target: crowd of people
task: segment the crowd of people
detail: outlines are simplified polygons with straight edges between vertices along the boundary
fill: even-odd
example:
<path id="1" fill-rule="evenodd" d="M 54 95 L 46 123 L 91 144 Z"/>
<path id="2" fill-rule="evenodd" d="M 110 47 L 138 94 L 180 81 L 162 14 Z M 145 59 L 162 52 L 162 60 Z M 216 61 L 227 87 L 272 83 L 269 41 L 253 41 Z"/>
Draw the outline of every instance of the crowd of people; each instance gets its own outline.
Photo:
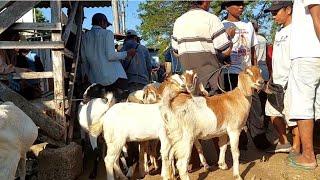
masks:
<path id="1" fill-rule="evenodd" d="M 239 73 L 247 66 L 259 66 L 270 93 L 256 92 L 253 97 L 251 109 L 247 124 L 248 130 L 257 148 L 273 153 L 282 152 L 289 153 L 288 162 L 289 166 L 305 169 L 314 169 L 317 165 L 313 145 L 313 135 L 314 121 L 320 118 L 320 91 L 319 87 L 320 81 L 320 0 L 297 0 L 293 1 L 274 1 L 270 7 L 263 12 L 272 13 L 273 21 L 281 27 L 276 33 L 273 44 L 272 71 L 267 66 L 266 58 L 267 54 L 266 39 L 259 32 L 259 24 L 255 21 L 245 21 L 240 19 L 245 7 L 244 1 L 223 1 L 221 8 L 227 11 L 226 19 L 222 21 L 215 15 L 208 12 L 210 8 L 210 1 L 193 1 L 191 9 L 179 17 L 174 23 L 171 46 L 166 52 L 165 57 L 167 61 L 171 61 L 173 65 L 172 72 L 177 73 L 191 69 L 197 72 L 200 81 L 205 87 L 209 94 L 213 95 L 229 91 L 237 87 Z M 84 70 L 88 82 L 101 84 L 108 90 L 120 89 L 125 94 L 142 88 L 150 82 L 151 64 L 151 58 L 146 47 L 140 44 L 137 32 L 129 29 L 126 34 L 126 39 L 123 46 L 119 52 L 115 50 L 114 39 L 112 31 L 105 29 L 111 24 L 104 14 L 98 13 L 92 17 L 92 29 L 85 33 L 81 53 Z M 271 121 L 279 136 L 278 144 L 271 143 L 267 140 L 265 123 L 269 116 Z M 240 137 L 240 149 L 246 149 L 247 137 L 244 131 Z M 287 128 L 292 131 L 293 141 L 291 146 L 286 133 Z"/>

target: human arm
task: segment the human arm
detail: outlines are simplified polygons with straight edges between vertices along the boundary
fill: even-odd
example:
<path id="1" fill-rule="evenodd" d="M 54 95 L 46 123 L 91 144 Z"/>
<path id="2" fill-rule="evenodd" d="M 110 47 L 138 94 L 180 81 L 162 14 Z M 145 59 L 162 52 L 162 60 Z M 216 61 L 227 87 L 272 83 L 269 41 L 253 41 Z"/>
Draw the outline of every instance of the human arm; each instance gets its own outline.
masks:
<path id="1" fill-rule="evenodd" d="M 319 41 L 320 41 L 320 4 L 310 4 L 312 5 L 308 5 L 308 8 L 310 12 L 311 16 L 313 20 L 314 28 Z"/>
<path id="2" fill-rule="evenodd" d="M 232 38 L 234 37 L 235 33 L 235 29 L 236 28 L 232 27 L 225 29 L 224 25 L 222 23 L 219 18 L 213 15 L 210 20 L 209 31 L 213 44 L 214 47 L 218 54 L 223 57 L 227 57 L 231 55 L 233 45 L 232 42 Z"/>
<path id="3" fill-rule="evenodd" d="M 151 56 L 147 48 L 145 48 L 144 54 L 146 62 L 146 65 L 149 77 L 151 76 L 152 67 L 151 62 L 152 57 Z"/>
<path id="4" fill-rule="evenodd" d="M 259 42 L 258 44 L 258 39 L 252 24 L 250 22 L 250 26 L 252 33 L 253 31 L 251 39 L 251 65 L 255 66 L 258 65 L 257 60 L 256 50 L 256 46 L 258 46 Z"/>
<path id="5" fill-rule="evenodd" d="M 105 46 L 107 58 L 108 61 L 118 61 L 127 57 L 127 51 L 117 52 L 116 53 L 114 46 L 115 48 L 114 41 L 114 36 L 112 32 L 110 31 L 106 31 L 105 43 L 106 47 Z"/>

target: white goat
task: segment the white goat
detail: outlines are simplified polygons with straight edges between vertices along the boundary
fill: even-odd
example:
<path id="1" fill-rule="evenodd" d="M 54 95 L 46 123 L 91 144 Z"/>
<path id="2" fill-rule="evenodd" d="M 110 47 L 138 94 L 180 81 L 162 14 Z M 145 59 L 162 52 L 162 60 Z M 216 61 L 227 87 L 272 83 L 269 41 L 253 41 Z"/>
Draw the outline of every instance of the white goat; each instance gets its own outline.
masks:
<path id="1" fill-rule="evenodd" d="M 135 141 L 145 141 L 149 140 L 160 139 L 161 143 L 161 149 L 168 148 L 168 143 L 161 116 L 158 103 L 154 104 L 140 104 L 127 102 L 125 103 L 118 103 L 111 107 L 104 115 L 102 120 L 94 124 L 90 127 L 90 131 L 94 136 L 98 136 L 103 131 L 105 141 L 107 145 L 107 154 L 104 160 L 106 168 L 108 180 L 114 180 L 114 171 L 122 179 L 126 179 L 121 170 L 118 163 L 119 156 L 122 149 L 126 142 Z M 171 83 L 167 85 L 174 89 L 186 89 L 185 84 L 179 75 L 173 75 L 168 79 Z M 163 163 L 163 167 L 170 166 Z M 169 157 L 166 154 L 165 157 Z"/>
<path id="2" fill-rule="evenodd" d="M 187 172 L 187 167 L 191 152 L 193 142 L 197 139 L 207 139 L 215 137 L 219 137 L 219 142 L 220 152 L 218 165 L 222 169 L 227 169 L 227 166 L 225 162 L 225 153 L 227 148 L 228 134 L 230 141 L 231 149 L 233 160 L 233 175 L 238 180 L 242 179 L 239 172 L 239 151 L 238 146 L 240 133 L 246 122 L 249 113 L 254 89 L 260 90 L 264 83 L 259 67 L 253 66 L 247 68 L 239 74 L 238 83 L 238 87 L 231 91 L 224 94 L 210 97 L 194 97 L 190 94 L 186 93 L 177 93 L 174 89 L 173 91 L 168 88 L 165 91 L 161 108 L 161 112 L 165 121 L 165 127 L 167 131 L 168 137 L 172 146 L 166 154 L 170 153 L 169 161 L 174 155 L 177 160 L 177 167 L 179 171 L 180 178 L 184 180 L 189 179 Z M 168 178 L 172 177 L 172 174 L 166 174 Z M 164 171 L 169 173 L 169 170 Z"/>
<path id="3" fill-rule="evenodd" d="M 14 180 L 18 164 L 19 162 L 19 175 L 21 180 L 24 180 L 26 175 L 26 154 L 36 139 L 38 135 L 38 128 L 30 118 L 21 110 L 11 102 L 5 102 L 0 105 L 0 167 L 0 179 L 7 180 Z"/>
<path id="4" fill-rule="evenodd" d="M 95 98 L 90 100 L 85 104 L 82 102 L 80 103 L 78 111 L 78 117 L 79 123 L 82 129 L 81 132 L 81 137 L 84 141 L 86 132 L 89 136 L 90 143 L 92 148 L 94 152 L 94 166 L 93 170 L 90 174 L 90 178 L 95 178 L 97 174 L 98 155 L 97 136 L 93 136 L 90 131 L 89 126 L 100 121 L 103 116 L 107 111 L 115 102 L 114 98 L 112 93 L 107 93 L 105 98 Z M 90 86 L 85 93 L 86 95 L 86 93 L 91 86 Z"/>

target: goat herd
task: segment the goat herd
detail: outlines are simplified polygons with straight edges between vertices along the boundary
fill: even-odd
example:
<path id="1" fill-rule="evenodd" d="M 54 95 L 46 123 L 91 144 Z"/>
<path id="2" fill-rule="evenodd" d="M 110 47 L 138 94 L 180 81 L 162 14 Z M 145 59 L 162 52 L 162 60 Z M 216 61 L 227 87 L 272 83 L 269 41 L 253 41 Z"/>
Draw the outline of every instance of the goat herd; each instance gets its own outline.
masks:
<path id="1" fill-rule="evenodd" d="M 155 148 L 157 143 L 155 140 L 160 140 L 161 146 L 160 150 L 162 162 L 161 176 L 165 179 L 173 179 L 175 174 L 175 166 L 177 169 L 181 180 L 189 179 L 187 168 L 190 157 L 193 144 L 195 145 L 198 151 L 201 162 L 205 168 L 209 167 L 202 153 L 202 148 L 198 140 L 219 137 L 219 145 L 220 151 L 218 164 L 220 169 L 227 169 L 227 165 L 225 161 L 225 155 L 229 136 L 233 162 L 233 176 L 238 180 L 242 179 L 239 172 L 239 151 L 238 146 L 240 133 L 246 122 L 249 112 L 254 91 L 262 89 L 264 84 L 260 70 L 257 66 L 248 67 L 239 74 L 238 87 L 233 90 L 220 95 L 209 96 L 201 83 L 197 83 L 197 75 L 192 71 L 187 71 L 181 75 L 176 74 L 169 77 L 162 83 L 153 83 L 145 86 L 145 88 L 137 91 L 130 94 L 127 102 L 115 103 L 114 97 L 112 93 L 106 93 L 105 98 L 94 98 L 85 104 L 81 103 L 79 109 L 79 121 L 82 128 L 85 132 L 89 134 L 91 144 L 93 149 L 97 149 L 97 138 L 103 131 L 103 137 L 107 147 L 107 152 L 104 159 L 107 175 L 107 179 L 111 180 L 117 177 L 121 179 L 128 179 L 123 173 L 119 165 L 120 155 L 122 151 L 126 152 L 126 143 L 133 141 L 140 142 L 140 155 L 143 157 L 144 167 L 142 162 L 139 168 L 148 171 L 148 166 L 146 154 L 148 147 Z M 158 166 L 154 156 L 156 150 L 151 150 L 151 160 L 156 168 Z M 153 143 L 152 147 L 147 143 Z M 92 175 L 96 175 L 95 169 Z"/>
<path id="2" fill-rule="evenodd" d="M 150 156 L 155 168 L 159 167 L 155 158 L 157 142 L 160 140 L 161 146 L 160 150 L 162 162 L 161 176 L 165 179 L 173 179 L 175 174 L 175 166 L 182 180 L 189 179 L 187 168 L 193 144 L 197 147 L 201 162 L 205 168 L 209 168 L 202 153 L 202 148 L 198 140 L 219 137 L 219 144 L 220 152 L 218 164 L 220 169 L 228 169 L 225 160 L 225 155 L 229 136 L 233 161 L 233 175 L 237 180 L 242 179 L 239 173 L 239 135 L 246 122 L 251 104 L 253 91 L 262 89 L 264 82 L 257 66 L 248 67 L 239 74 L 238 88 L 220 95 L 208 96 L 201 83 L 197 83 L 197 75 L 192 71 L 187 71 L 181 75 L 176 74 L 169 77 L 161 84 L 155 83 L 147 85 L 144 89 L 131 93 L 128 98 L 128 102 L 116 103 L 112 93 L 106 93 L 105 98 L 94 98 L 85 103 L 81 103 L 79 107 L 79 121 L 83 131 L 89 134 L 91 145 L 95 152 L 97 148 L 97 138 L 103 131 L 103 137 L 107 146 L 107 153 L 104 159 L 108 180 L 113 180 L 115 176 L 121 179 L 127 179 L 120 168 L 119 159 L 122 151 L 126 152 L 126 142 L 140 141 L 140 155 L 144 163 L 138 168 L 148 172 L 148 166 L 146 154 L 148 149 L 152 146 Z M 37 137 L 38 129 L 31 119 L 22 111 L 11 102 L 0 103 L 0 179 L 14 179 L 19 162 L 20 179 L 25 179 L 26 171 L 26 153 Z M 96 162 L 92 176 L 96 176 L 97 169 Z M 92 85 L 87 89 L 86 93 L 96 85 Z"/>

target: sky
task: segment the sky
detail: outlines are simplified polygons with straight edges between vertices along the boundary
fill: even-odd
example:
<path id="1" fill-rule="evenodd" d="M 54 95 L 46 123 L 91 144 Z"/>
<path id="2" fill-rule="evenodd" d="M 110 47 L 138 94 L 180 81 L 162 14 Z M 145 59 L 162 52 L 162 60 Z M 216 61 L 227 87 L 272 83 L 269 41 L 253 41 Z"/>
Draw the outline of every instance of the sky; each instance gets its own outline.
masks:
<path id="1" fill-rule="evenodd" d="M 135 1 L 129 0 L 127 1 L 126 14 L 126 29 L 131 29 L 135 30 L 137 29 L 136 27 L 140 25 L 142 21 L 138 18 L 138 14 L 137 12 L 139 3 L 144 1 Z M 112 7 L 102 7 L 100 8 L 85 8 L 84 11 L 84 15 L 86 18 L 84 19 L 83 28 L 90 29 L 91 27 L 91 20 L 92 16 L 96 13 L 102 13 L 106 15 L 109 21 L 109 22 L 113 23 Z M 51 15 L 50 8 L 44 8 L 46 9 L 41 9 L 41 10 L 46 18 L 46 19 L 50 21 L 51 17 Z M 111 26 L 107 28 L 111 30 L 114 31 L 112 26 Z M 66 9 L 63 9 L 64 12 L 66 12 Z"/>

